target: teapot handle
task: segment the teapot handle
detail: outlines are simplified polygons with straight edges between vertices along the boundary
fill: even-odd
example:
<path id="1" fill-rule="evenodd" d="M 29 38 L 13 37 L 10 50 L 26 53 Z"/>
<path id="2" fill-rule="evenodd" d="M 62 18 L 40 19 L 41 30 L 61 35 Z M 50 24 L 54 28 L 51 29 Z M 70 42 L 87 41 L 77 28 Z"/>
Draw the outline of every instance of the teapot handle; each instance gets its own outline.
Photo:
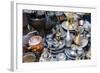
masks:
<path id="1" fill-rule="evenodd" d="M 31 31 L 33 32 L 29 32 L 28 35 L 34 34 L 38 35 L 40 33 L 36 31 Z"/>

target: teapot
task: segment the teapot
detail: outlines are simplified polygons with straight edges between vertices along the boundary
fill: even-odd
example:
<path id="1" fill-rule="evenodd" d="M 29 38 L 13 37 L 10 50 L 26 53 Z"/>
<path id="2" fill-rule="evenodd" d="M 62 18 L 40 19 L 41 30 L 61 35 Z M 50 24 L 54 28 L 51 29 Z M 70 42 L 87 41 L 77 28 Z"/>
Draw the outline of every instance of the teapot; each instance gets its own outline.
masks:
<path id="1" fill-rule="evenodd" d="M 30 47 L 28 48 L 32 49 L 33 52 L 40 52 L 40 54 L 43 50 L 44 46 L 43 45 L 43 41 L 41 36 L 33 36 L 29 39 L 29 43 L 28 41 Z"/>

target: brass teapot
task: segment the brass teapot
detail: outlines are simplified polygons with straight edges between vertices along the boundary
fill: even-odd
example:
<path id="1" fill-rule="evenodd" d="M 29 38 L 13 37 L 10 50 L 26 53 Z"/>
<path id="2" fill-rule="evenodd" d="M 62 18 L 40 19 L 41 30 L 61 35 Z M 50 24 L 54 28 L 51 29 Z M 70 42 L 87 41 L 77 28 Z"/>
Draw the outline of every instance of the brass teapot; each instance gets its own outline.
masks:
<path id="1" fill-rule="evenodd" d="M 79 17 L 77 16 L 78 15 L 72 12 L 72 13 L 65 13 L 65 15 L 67 16 L 67 21 L 68 21 L 68 24 L 66 24 L 68 28 L 68 30 L 73 30 L 77 28 L 78 22 L 77 20 L 79 19 L 77 17 Z M 76 17 L 77 16 L 77 17 Z"/>

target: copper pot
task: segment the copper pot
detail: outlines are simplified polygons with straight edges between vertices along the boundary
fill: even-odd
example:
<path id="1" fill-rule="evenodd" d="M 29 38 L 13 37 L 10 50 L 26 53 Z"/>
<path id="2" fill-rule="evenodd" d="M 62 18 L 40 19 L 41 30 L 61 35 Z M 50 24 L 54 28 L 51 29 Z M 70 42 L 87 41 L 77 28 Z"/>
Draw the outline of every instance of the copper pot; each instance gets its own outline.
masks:
<path id="1" fill-rule="evenodd" d="M 43 18 L 34 18 L 36 19 L 31 19 L 31 24 L 33 28 L 38 29 L 44 29 L 45 27 L 45 19 Z"/>
<path id="2" fill-rule="evenodd" d="M 29 41 L 29 45 L 31 48 L 33 52 L 42 52 L 44 47 L 43 45 L 43 41 L 41 36 L 32 36 Z"/>

